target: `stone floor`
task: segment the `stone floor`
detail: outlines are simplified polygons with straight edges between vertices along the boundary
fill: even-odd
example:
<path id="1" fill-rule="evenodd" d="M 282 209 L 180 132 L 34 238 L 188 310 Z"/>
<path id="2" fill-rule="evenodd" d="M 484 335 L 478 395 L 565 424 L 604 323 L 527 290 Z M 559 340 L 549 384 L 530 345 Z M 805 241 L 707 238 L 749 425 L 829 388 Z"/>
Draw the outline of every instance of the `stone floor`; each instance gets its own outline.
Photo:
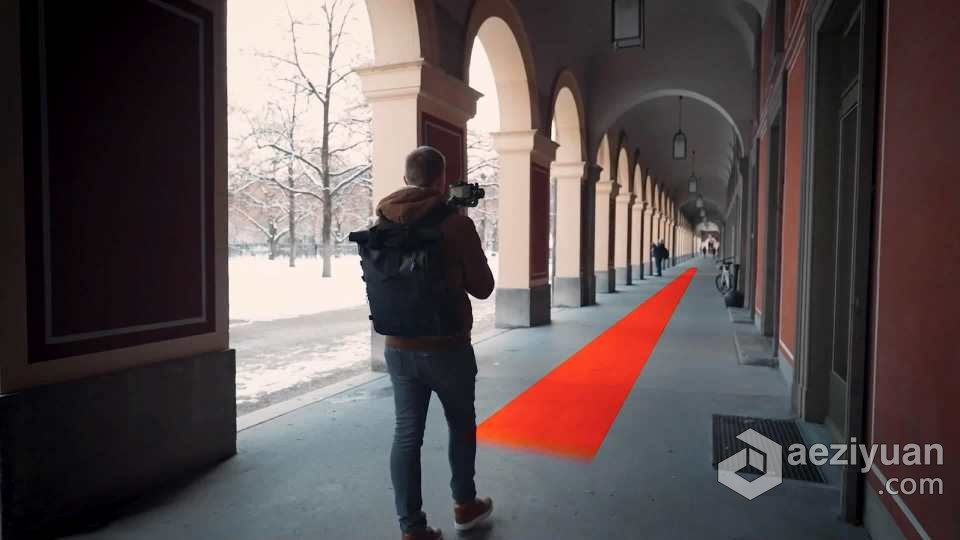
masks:
<path id="1" fill-rule="evenodd" d="M 834 486 L 788 481 L 751 502 L 719 484 L 711 462 L 711 417 L 713 413 L 788 417 L 787 388 L 777 369 L 739 365 L 734 340 L 735 327 L 713 286 L 714 266 L 701 258 L 667 270 L 665 275 L 599 298 L 600 306 L 554 311 L 552 326 L 501 333 L 479 344 L 478 417 L 486 418 L 691 265 L 700 268 L 594 461 L 578 462 L 481 446 L 478 458 L 478 488 L 497 502 L 491 527 L 468 534 L 466 538 L 525 540 L 606 539 L 866 539 L 865 531 L 843 525 L 836 517 L 840 491 Z M 183 539 L 226 540 L 361 539 L 399 538 L 392 509 L 388 459 L 393 423 L 390 381 L 382 378 L 239 433 L 240 454 L 189 485 L 147 501 L 139 511 L 97 532 L 75 538 L 159 540 Z M 446 431 L 439 403 L 433 399 L 423 453 L 425 509 L 433 524 L 454 538 L 446 456 Z"/>

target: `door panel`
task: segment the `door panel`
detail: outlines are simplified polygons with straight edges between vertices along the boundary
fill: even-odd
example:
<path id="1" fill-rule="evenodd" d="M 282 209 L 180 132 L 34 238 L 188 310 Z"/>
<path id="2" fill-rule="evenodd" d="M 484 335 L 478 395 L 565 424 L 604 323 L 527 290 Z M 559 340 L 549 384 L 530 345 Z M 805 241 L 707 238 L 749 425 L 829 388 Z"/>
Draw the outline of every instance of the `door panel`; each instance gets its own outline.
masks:
<path id="1" fill-rule="evenodd" d="M 859 107 L 856 101 L 859 91 L 858 84 L 851 84 L 843 98 L 839 117 L 837 182 L 836 199 L 836 224 L 834 302 L 834 325 L 831 369 L 829 420 L 840 440 L 846 431 L 846 389 L 849 357 L 851 296 L 852 288 L 852 246 L 855 204 L 854 197 L 857 175 L 857 131 Z"/>

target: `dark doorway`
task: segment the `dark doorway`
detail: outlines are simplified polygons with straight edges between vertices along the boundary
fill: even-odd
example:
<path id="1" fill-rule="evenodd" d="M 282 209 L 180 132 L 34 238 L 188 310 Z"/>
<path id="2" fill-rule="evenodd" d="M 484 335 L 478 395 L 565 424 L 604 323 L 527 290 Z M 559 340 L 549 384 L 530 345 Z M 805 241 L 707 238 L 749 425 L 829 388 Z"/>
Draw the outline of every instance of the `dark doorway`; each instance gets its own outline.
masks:
<path id="1" fill-rule="evenodd" d="M 781 237 L 782 227 L 783 149 L 784 129 L 783 114 L 781 109 L 770 128 L 768 137 L 769 143 L 767 206 L 765 210 L 767 216 L 765 250 L 764 283 L 764 300 L 761 321 L 761 330 L 764 335 L 773 337 L 773 353 L 777 354 L 778 346 L 780 299 Z"/>
<path id="2" fill-rule="evenodd" d="M 871 264 L 877 85 L 881 7 L 879 3 L 851 0 L 824 1 L 814 10 L 809 70 L 814 76 L 808 87 L 806 161 L 801 213 L 801 236 L 799 346 L 799 410 L 806 421 L 825 423 L 836 442 L 848 442 L 852 438 L 863 441 L 867 365 L 868 296 Z M 863 503 L 863 475 L 856 466 L 843 469 L 841 512 L 846 522 L 861 523 Z"/>
<path id="3" fill-rule="evenodd" d="M 853 82 L 845 91 L 838 114 L 836 139 L 838 143 L 837 156 L 837 171 L 835 177 L 836 193 L 834 253 L 833 321 L 832 354 L 828 415 L 827 422 L 838 441 L 845 434 L 846 390 L 848 367 L 847 347 L 850 341 L 851 266 L 852 234 L 854 203 L 854 187 L 856 182 L 858 97 L 857 83 Z"/>

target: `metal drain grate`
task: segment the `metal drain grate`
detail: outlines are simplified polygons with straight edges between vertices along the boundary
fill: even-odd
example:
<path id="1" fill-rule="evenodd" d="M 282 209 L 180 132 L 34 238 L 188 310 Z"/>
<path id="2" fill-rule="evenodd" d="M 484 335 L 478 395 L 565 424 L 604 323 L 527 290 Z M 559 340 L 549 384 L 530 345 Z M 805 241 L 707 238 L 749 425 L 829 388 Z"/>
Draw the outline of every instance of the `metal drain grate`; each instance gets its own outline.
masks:
<path id="1" fill-rule="evenodd" d="M 780 445 L 783 453 L 783 478 L 819 483 L 826 483 L 825 478 L 817 466 L 809 463 L 802 465 L 790 465 L 787 460 L 790 445 L 799 444 L 807 446 L 797 425 L 793 420 L 755 418 L 748 417 L 724 415 L 713 415 L 713 468 L 717 467 L 719 463 L 749 446 L 736 437 L 745 431 L 752 429 Z M 744 472 L 761 472 L 748 469 Z"/>

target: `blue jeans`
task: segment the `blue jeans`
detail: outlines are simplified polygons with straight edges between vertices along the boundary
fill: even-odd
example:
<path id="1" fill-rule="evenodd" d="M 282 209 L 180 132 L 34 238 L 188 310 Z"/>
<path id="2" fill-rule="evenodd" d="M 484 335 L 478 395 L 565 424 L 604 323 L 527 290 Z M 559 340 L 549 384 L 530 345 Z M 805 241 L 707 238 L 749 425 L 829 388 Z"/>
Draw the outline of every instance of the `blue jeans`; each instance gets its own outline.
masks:
<path id="1" fill-rule="evenodd" d="M 656 266 L 657 276 L 662 276 L 662 271 L 663 259 L 657 257 L 656 262 Z"/>
<path id="2" fill-rule="evenodd" d="M 474 404 L 477 367 L 473 347 L 467 344 L 463 349 L 449 352 L 417 352 L 386 348 L 385 356 L 394 391 L 396 425 L 390 460 L 392 482 L 394 487 L 396 508 L 401 528 L 405 532 L 419 532 L 427 526 L 426 517 L 422 510 L 421 472 L 421 452 L 428 409 L 432 393 L 436 393 L 443 407 L 449 429 L 449 461 L 452 473 L 451 488 L 455 503 L 462 504 L 475 500 L 476 417 Z"/>

